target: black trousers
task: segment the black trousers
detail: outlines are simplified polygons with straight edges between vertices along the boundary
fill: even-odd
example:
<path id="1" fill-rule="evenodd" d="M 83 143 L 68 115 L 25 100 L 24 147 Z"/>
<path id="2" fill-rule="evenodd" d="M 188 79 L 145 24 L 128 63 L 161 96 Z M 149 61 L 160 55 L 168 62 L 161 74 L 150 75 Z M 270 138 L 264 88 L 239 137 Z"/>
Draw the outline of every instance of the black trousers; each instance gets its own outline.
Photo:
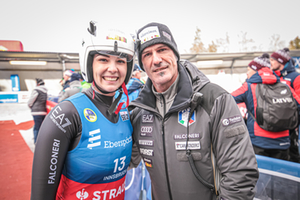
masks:
<path id="1" fill-rule="evenodd" d="M 255 146 L 253 146 L 255 153 L 255 154 L 269 157 L 285 160 L 288 160 L 289 156 L 288 157 L 289 152 L 288 149 L 284 150 L 278 149 L 266 149 Z"/>
<path id="2" fill-rule="evenodd" d="M 290 130 L 290 140 L 291 144 L 289 148 L 289 161 L 300 163 L 300 158 L 299 153 L 298 142 L 299 138 L 298 133 L 298 128 L 294 130 Z"/>

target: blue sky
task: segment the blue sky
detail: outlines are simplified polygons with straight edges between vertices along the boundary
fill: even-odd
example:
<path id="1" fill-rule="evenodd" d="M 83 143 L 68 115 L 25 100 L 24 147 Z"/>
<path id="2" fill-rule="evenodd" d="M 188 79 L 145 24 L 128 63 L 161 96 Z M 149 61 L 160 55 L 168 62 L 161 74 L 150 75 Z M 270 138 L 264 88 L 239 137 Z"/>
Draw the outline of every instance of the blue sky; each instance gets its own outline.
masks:
<path id="1" fill-rule="evenodd" d="M 206 46 L 217 39 L 224 38 L 228 33 L 230 41 L 229 52 L 239 52 L 240 47 L 238 43 L 243 32 L 247 34 L 247 38 L 255 40 L 253 44 L 263 51 L 268 51 L 271 36 L 275 34 L 279 35 L 281 40 L 283 40 L 287 47 L 289 41 L 300 35 L 300 15 L 299 11 L 300 5 L 300 0 L 287 0 L 283 1 L 277 0 L 198 0 L 171 1 L 167 0 L 153 0 L 149 1 L 137 0 L 126 1 L 117 0 L 113 1 L 109 0 L 87 0 L 78 2 L 69 0 L 54 0 L 50 1 L 38 0 L 12 0 L 2 2 L 1 6 L 0 35 L 0 40 L 20 40 L 23 44 L 25 51 L 60 52 L 79 52 L 79 47 L 81 43 L 81 32 L 85 30 L 90 20 L 95 20 L 106 26 L 111 26 L 134 33 L 141 27 L 150 22 L 158 22 L 166 24 L 170 28 L 177 43 L 180 53 L 188 53 L 192 46 L 197 26 L 201 31 L 201 35 L 202 41 Z"/>

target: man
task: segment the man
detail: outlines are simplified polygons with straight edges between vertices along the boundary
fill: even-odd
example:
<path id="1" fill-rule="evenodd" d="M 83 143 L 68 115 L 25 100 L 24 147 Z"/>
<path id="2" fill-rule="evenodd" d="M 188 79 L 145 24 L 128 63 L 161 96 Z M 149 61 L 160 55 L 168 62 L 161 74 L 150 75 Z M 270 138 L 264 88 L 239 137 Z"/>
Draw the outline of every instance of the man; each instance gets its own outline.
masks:
<path id="1" fill-rule="evenodd" d="M 290 56 L 289 50 L 288 48 L 284 48 L 284 49 L 273 52 L 270 59 L 271 63 L 271 68 L 280 78 L 281 82 L 285 83 L 291 86 L 295 91 L 298 96 L 300 96 L 300 75 L 295 69 L 294 65 L 293 60 Z M 291 144 L 289 148 L 289 159 L 290 161 L 299 163 L 300 161 L 299 151 L 298 146 L 299 145 L 298 140 L 299 136 L 298 132 L 298 128 L 294 130 L 290 130 L 290 138 Z"/>
<path id="2" fill-rule="evenodd" d="M 33 130 L 34 134 L 34 145 L 36 142 L 39 130 L 44 119 L 47 114 L 46 104 L 47 98 L 47 88 L 43 85 L 45 84 L 43 80 L 39 78 L 36 78 L 36 87 L 32 92 L 27 104 L 29 105 L 27 106 L 31 109 L 31 113 L 33 117 L 34 121 L 34 126 Z"/>
<path id="3" fill-rule="evenodd" d="M 265 91 L 263 87 L 265 85 L 273 85 L 276 83 L 280 82 L 279 78 L 270 68 L 271 64 L 270 63 L 268 54 L 264 54 L 261 56 L 256 58 L 248 64 L 247 78 L 246 82 L 238 89 L 231 93 L 237 103 L 245 103 L 249 114 L 247 121 L 247 125 L 255 153 L 261 155 L 279 159 L 288 160 L 288 149 L 290 145 L 289 136 L 289 130 L 270 130 L 266 128 L 266 126 L 268 118 L 264 119 L 265 115 L 263 113 L 267 107 L 259 107 L 264 105 L 258 105 L 261 101 L 261 93 L 258 91 Z M 292 121 L 292 117 L 283 118 L 274 113 L 268 113 L 269 120 L 271 119 L 281 127 L 291 121 Z M 288 111 L 286 114 L 284 110 L 280 110 L 280 112 L 284 112 L 286 115 L 290 114 L 294 114 L 298 115 L 297 109 L 297 105 L 295 105 L 295 113 Z M 286 102 L 288 103 L 280 105 L 283 109 L 291 102 Z M 285 86 L 283 83 L 283 88 L 278 91 L 287 91 Z M 264 98 L 268 98 L 268 92 L 261 92 L 264 93 Z M 280 121 L 276 121 L 276 116 L 279 116 Z M 275 125 L 269 125 L 274 129 Z M 296 121 L 293 126 L 297 125 Z M 273 112 L 270 108 L 269 112 Z M 272 95 L 271 98 L 276 97 Z M 277 111 L 278 109 L 272 108 Z M 276 98 L 278 98 L 277 94 Z"/>
<path id="4" fill-rule="evenodd" d="M 63 73 L 63 77 L 61 81 L 60 82 L 63 88 L 63 90 L 67 88 L 68 86 L 69 88 L 69 84 L 70 82 L 71 76 L 73 73 L 73 71 L 71 70 L 67 70 Z"/>
<path id="5" fill-rule="evenodd" d="M 147 73 L 148 77 L 145 87 L 141 92 L 138 98 L 131 103 L 130 109 L 133 108 L 131 118 L 134 129 L 133 133 L 134 145 L 131 162 L 135 166 L 139 164 L 140 155 L 144 161 L 151 178 L 152 190 L 152 199 L 177 200 L 187 199 L 191 200 L 202 199 L 216 199 L 217 191 L 220 199 L 253 199 L 255 192 L 254 188 L 258 177 L 258 170 L 255 156 L 246 127 L 236 104 L 231 95 L 217 85 L 210 83 L 207 77 L 188 61 L 180 62 L 180 56 L 172 34 L 167 26 L 157 23 L 150 23 L 140 29 L 137 34 L 137 53 L 140 67 Z M 220 181 L 215 181 L 219 188 L 214 187 L 214 167 L 218 168 L 223 176 Z M 216 158 L 216 166 L 213 165 L 212 159 Z"/>

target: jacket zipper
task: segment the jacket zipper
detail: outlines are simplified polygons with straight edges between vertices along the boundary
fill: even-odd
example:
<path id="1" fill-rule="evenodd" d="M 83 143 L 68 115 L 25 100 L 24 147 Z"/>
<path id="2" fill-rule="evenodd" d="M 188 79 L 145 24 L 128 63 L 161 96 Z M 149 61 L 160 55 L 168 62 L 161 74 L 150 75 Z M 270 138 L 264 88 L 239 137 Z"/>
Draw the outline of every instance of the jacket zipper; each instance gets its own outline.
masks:
<path id="1" fill-rule="evenodd" d="M 165 140 L 164 120 L 165 120 L 166 109 L 166 105 L 165 100 L 162 94 L 161 96 L 163 100 L 164 108 L 164 116 L 162 122 L 162 133 L 163 145 L 164 155 L 165 169 L 167 181 L 168 190 L 170 198 L 170 200 L 174 199 L 172 197 L 170 186 L 169 182 L 170 184 L 168 173 L 167 161 L 166 156 Z"/>

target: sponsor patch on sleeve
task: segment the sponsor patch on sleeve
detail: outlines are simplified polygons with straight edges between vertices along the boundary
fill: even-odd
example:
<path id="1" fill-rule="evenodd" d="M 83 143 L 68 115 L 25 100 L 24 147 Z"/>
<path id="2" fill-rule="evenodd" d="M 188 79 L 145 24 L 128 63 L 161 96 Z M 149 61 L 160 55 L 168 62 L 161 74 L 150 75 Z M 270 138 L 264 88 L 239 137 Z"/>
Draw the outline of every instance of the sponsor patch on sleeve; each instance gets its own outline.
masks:
<path id="1" fill-rule="evenodd" d="M 222 122 L 223 126 L 228 126 L 239 122 L 242 121 L 242 117 L 240 116 L 232 116 L 234 117 L 231 117 L 223 119 L 222 118 Z"/>

